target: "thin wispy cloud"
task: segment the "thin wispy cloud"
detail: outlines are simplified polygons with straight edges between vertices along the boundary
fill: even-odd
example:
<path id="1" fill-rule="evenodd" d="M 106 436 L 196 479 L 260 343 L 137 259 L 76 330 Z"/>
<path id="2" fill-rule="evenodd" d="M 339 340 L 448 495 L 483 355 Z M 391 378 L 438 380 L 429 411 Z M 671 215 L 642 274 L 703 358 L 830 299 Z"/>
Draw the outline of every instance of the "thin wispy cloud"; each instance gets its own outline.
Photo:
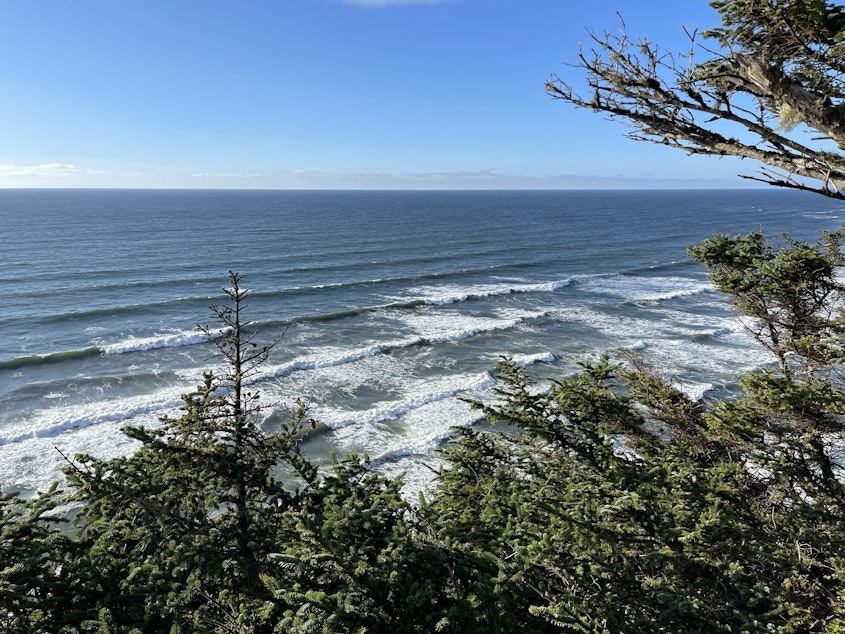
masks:
<path id="1" fill-rule="evenodd" d="M 202 171 L 146 169 L 94 168 L 62 163 L 47 163 L 35 165 L 0 164 L 0 188 L 21 187 L 162 188 L 237 189 L 376 189 L 399 190 L 478 190 L 535 189 L 629 189 L 738 187 L 736 180 L 712 178 L 671 178 L 658 175 L 562 174 L 528 175 L 491 168 L 475 170 L 435 171 L 328 171 L 301 169 L 276 169 L 256 170 L 242 169 Z"/>
<path id="2" fill-rule="evenodd" d="M 531 175 L 510 173 L 492 168 L 478 170 L 467 170 L 420 172 L 333 172 L 301 169 L 254 171 L 194 172 L 191 187 L 209 188 L 350 189 L 445 189 L 483 190 L 528 189 L 630 189 L 736 187 L 736 182 L 725 179 L 703 178 L 672 178 L 656 176 L 561 174 Z"/>
<path id="3" fill-rule="evenodd" d="M 195 172 L 192 176 L 197 179 L 256 179 L 266 176 L 266 172 L 256 171 L 236 171 L 232 172 Z"/>
<path id="4" fill-rule="evenodd" d="M 24 165 L 0 164 L 0 177 L 40 176 L 60 176 L 73 175 L 78 173 L 79 169 L 76 165 L 59 163 L 47 163 L 36 165 Z"/>

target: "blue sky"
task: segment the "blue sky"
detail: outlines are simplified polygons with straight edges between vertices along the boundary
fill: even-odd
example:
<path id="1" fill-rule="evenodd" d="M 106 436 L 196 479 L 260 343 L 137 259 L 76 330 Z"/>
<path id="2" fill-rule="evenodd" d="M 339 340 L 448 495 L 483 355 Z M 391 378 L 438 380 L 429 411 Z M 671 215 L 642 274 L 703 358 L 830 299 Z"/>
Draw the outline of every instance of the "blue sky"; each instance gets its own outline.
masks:
<path id="1" fill-rule="evenodd" d="M 579 111 L 546 95 L 543 84 L 554 72 L 577 81 L 577 72 L 565 64 L 574 61 L 588 31 L 618 29 L 621 12 L 629 32 L 681 51 L 687 47 L 682 27 L 707 28 L 719 20 L 705 0 L 584 0 L 177 0 L 0 0 L 0 187 L 353 188 L 430 189 L 664 187 L 743 187 L 736 174 L 754 172 L 754 165 L 687 155 L 662 147 L 626 140 L 624 126 L 591 112 Z"/>

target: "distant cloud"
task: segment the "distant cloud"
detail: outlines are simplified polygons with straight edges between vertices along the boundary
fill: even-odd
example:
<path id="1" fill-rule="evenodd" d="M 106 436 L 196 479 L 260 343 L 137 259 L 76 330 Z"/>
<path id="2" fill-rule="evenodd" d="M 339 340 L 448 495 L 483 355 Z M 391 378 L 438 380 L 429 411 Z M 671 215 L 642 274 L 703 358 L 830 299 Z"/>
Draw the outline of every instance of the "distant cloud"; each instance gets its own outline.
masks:
<path id="1" fill-rule="evenodd" d="M 415 5 L 426 4 L 430 5 L 441 4 L 449 0 L 342 0 L 342 2 L 346 4 L 364 7 L 380 7 L 404 5 Z"/>
<path id="2" fill-rule="evenodd" d="M 267 174 L 265 172 L 251 171 L 239 171 L 235 172 L 197 172 L 192 174 L 192 178 L 203 179 L 254 179 L 263 177 Z"/>
<path id="3" fill-rule="evenodd" d="M 46 163 L 35 165 L 0 164 L 0 188 L 21 187 L 166 188 L 233 189 L 343 189 L 440 190 L 571 189 L 715 188 L 747 187 L 749 182 L 735 178 L 670 178 L 646 175 L 641 176 L 604 174 L 518 174 L 491 168 L 475 170 L 394 172 L 386 171 L 335 172 L 301 169 L 233 170 L 205 171 L 182 169 L 155 169 L 137 170 L 94 168 L 62 163 Z"/>
<path id="4" fill-rule="evenodd" d="M 32 165 L 27 166 L 7 164 L 0 164 L 0 178 L 7 177 L 34 176 L 64 176 L 77 174 L 80 170 L 76 165 L 59 163 L 46 163 L 48 164 Z"/>
<path id="5" fill-rule="evenodd" d="M 635 177 L 628 175 L 588 175 L 556 174 L 536 175 L 514 174 L 489 168 L 478 170 L 432 172 L 328 172 L 296 169 L 285 170 L 213 172 L 195 172 L 188 187 L 219 188 L 372 189 L 422 189 L 465 190 L 469 189 L 488 190 L 517 189 L 625 189 L 747 187 L 746 183 L 737 178 L 712 179 L 649 177 Z"/>

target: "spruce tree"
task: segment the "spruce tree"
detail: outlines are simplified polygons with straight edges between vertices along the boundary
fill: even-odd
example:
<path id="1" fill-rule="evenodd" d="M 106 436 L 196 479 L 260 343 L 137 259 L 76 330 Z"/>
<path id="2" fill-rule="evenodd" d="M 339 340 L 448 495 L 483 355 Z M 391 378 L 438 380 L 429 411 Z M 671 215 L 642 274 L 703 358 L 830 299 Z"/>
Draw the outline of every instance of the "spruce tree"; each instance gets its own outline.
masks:
<path id="1" fill-rule="evenodd" d="M 100 574 L 101 605 L 107 610 L 109 620 L 120 626 L 140 626 L 146 630 L 174 628 L 218 630 L 223 622 L 235 621 L 248 630 L 250 623 L 263 621 L 271 595 L 262 581 L 268 553 L 274 550 L 284 512 L 300 503 L 301 489 L 315 482 L 317 469 L 300 455 L 299 444 L 312 422 L 300 403 L 277 430 L 265 433 L 259 394 L 251 385 L 273 344 L 258 346 L 243 314 L 247 291 L 240 286 L 241 275 L 230 272 L 230 287 L 223 289 L 230 303 L 212 306 L 221 328 L 204 327 L 227 364 L 221 372 L 205 372 L 202 384 L 184 397 L 181 416 L 162 418 L 159 428 L 131 427 L 123 431 L 142 445 L 133 455 L 104 461 L 85 455 L 77 456 L 65 471 L 74 493 L 73 501 L 82 505 L 77 525 Z"/>

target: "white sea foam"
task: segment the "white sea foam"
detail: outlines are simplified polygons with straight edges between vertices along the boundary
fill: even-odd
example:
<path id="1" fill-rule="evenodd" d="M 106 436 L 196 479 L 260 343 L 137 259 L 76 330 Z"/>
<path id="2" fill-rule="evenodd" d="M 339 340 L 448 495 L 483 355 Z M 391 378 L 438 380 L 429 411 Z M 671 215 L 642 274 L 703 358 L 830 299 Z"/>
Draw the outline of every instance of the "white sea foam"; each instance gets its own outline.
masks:
<path id="1" fill-rule="evenodd" d="M 637 343 L 649 343 L 655 340 L 670 338 L 680 338 L 685 340 L 698 336 L 709 336 L 720 339 L 728 339 L 738 336 L 747 343 L 747 338 L 741 323 L 732 315 L 728 313 L 725 305 L 721 304 L 717 307 L 722 310 L 723 315 L 717 316 L 663 309 L 655 313 L 649 313 L 642 317 L 603 311 L 599 307 L 585 306 L 565 307 L 555 311 L 554 316 L 565 323 L 586 324 L 600 331 L 610 342 L 622 340 L 627 347 Z"/>
<path id="2" fill-rule="evenodd" d="M 511 357 L 513 360 L 517 367 L 528 367 L 540 363 L 554 363 L 556 359 L 555 355 L 551 352 L 541 352 L 543 353 L 529 354 L 515 354 Z"/>
<path id="3" fill-rule="evenodd" d="M 408 296 L 418 298 L 425 303 L 431 305 L 447 305 L 466 301 L 472 299 L 501 296 L 519 293 L 544 292 L 552 292 L 568 286 L 572 281 L 568 280 L 533 283 L 501 283 L 466 285 L 435 285 L 414 287 L 408 290 Z"/>
<path id="4" fill-rule="evenodd" d="M 721 338 L 730 336 L 736 334 L 739 328 L 716 328 L 706 332 L 707 335 L 714 338 Z"/>
<path id="5" fill-rule="evenodd" d="M 614 275 L 614 276 L 585 278 L 581 283 L 583 287 L 593 292 L 599 292 L 603 295 L 622 298 L 625 302 L 636 303 L 656 303 L 683 297 L 697 295 L 714 291 L 712 284 L 681 277 L 647 277 Z"/>
<path id="6" fill-rule="evenodd" d="M 480 419 L 481 415 L 465 402 L 452 397 L 434 398 L 430 400 L 421 397 L 408 399 L 416 404 L 402 412 L 401 420 L 390 424 L 377 420 L 377 416 L 335 429 L 331 437 L 332 444 L 345 453 L 359 453 L 367 452 L 376 464 L 381 465 L 409 456 L 429 454 L 453 434 L 453 428 L 471 425 Z"/>
<path id="7" fill-rule="evenodd" d="M 466 339 L 481 333 L 513 329 L 527 320 L 533 319 L 546 315 L 545 311 L 522 309 L 499 309 L 493 317 L 468 314 L 457 311 L 445 310 L 419 311 L 403 313 L 397 312 L 391 316 L 402 323 L 425 340 L 436 343 L 444 343 Z"/>
<path id="8" fill-rule="evenodd" d="M 713 344 L 705 339 L 695 339 L 690 336 L 702 333 L 701 327 L 708 321 L 700 316 L 690 315 L 690 324 L 681 321 L 686 314 L 673 312 L 669 314 L 670 319 L 640 318 L 602 312 L 596 308 L 581 307 L 561 310 L 558 315 L 562 322 L 588 324 L 599 332 L 599 339 L 605 342 L 606 350 L 617 348 L 630 348 L 643 353 L 646 358 L 657 367 L 668 372 L 700 374 L 707 373 L 721 380 L 728 380 L 754 368 L 769 362 L 770 358 L 762 349 L 755 345 L 736 320 L 729 317 L 719 318 L 708 318 L 710 322 L 717 322 L 718 328 L 709 330 L 720 334 L 713 338 Z"/>
<path id="9" fill-rule="evenodd" d="M 441 467 L 448 468 L 444 460 L 437 455 L 432 453 L 411 454 L 392 460 L 378 463 L 377 470 L 389 478 L 401 477 L 403 485 L 401 491 L 404 498 L 414 505 L 418 503 L 421 494 L 428 499 L 434 489 L 439 471 Z"/>
<path id="10" fill-rule="evenodd" d="M 405 387 L 411 394 L 400 400 L 384 403 L 363 412 L 337 411 L 328 411 L 320 412 L 320 420 L 335 430 L 347 427 L 356 426 L 352 433 L 358 435 L 362 425 L 375 425 L 385 421 L 396 420 L 412 411 L 417 410 L 427 405 L 453 398 L 460 393 L 480 391 L 490 388 L 495 384 L 495 380 L 487 373 L 481 375 L 467 376 L 449 376 L 439 380 L 428 380 L 415 387 L 411 385 Z"/>
<path id="11" fill-rule="evenodd" d="M 391 393 L 402 392 L 398 397 L 374 402 L 366 409 L 350 410 L 349 405 L 358 402 L 353 398 L 316 400 L 312 414 L 332 430 L 320 440 L 321 445 L 339 455 L 368 454 L 376 467 L 389 475 L 406 474 L 404 492 L 411 499 L 416 499 L 418 491 L 431 482 L 431 471 L 421 466 L 420 457 L 436 464 L 438 459 L 430 453 L 452 435 L 453 427 L 470 425 L 481 416 L 458 397 L 478 398 L 496 383 L 486 372 L 423 377 L 413 376 L 414 368 L 418 367 L 418 359 L 377 356 L 339 368 L 327 368 L 295 377 L 298 385 L 294 389 L 336 389 L 346 384 L 351 394 L 361 385 L 384 389 Z"/>
<path id="12" fill-rule="evenodd" d="M 128 454 L 137 449 L 138 444 L 120 431 L 127 425 L 157 426 L 161 415 L 178 415 L 178 407 L 181 403 L 171 390 L 161 390 L 156 394 L 55 407 L 34 412 L 30 418 L 15 423 L 14 431 L 0 438 L 0 448 L 3 458 L 0 462 L 0 479 L 4 491 L 15 489 L 31 492 L 48 488 L 53 481 L 63 481 L 62 469 L 68 465 L 64 456 L 72 459 L 75 454 L 85 453 L 105 460 Z"/>
<path id="13" fill-rule="evenodd" d="M 708 392 L 712 391 L 715 387 L 713 383 L 707 382 L 696 382 L 679 379 L 675 379 L 672 383 L 674 387 L 675 387 L 688 396 L 691 400 L 696 401 L 702 400 Z"/>
<path id="14" fill-rule="evenodd" d="M 354 349 L 325 346 L 319 349 L 315 349 L 296 359 L 283 364 L 267 366 L 257 380 L 285 377 L 295 372 L 321 369 L 342 366 L 380 354 L 394 347 L 407 347 L 419 344 L 421 340 L 417 338 L 410 339 L 382 344 L 375 344 Z"/>
<path id="15" fill-rule="evenodd" d="M 101 350 L 106 354 L 119 354 L 173 347 L 180 347 L 201 344 L 208 341 L 208 336 L 194 328 L 193 330 L 183 330 L 166 333 L 160 333 L 148 336 L 140 337 L 131 336 L 121 341 L 100 345 Z M 225 335 L 229 330 L 223 329 L 212 332 L 213 336 Z"/>
<path id="16" fill-rule="evenodd" d="M 126 421 L 114 421 L 93 426 L 77 429 L 70 433 L 64 433 L 57 437 L 31 437 L 15 444 L 4 446 L 2 450 L 3 460 L 0 460 L 0 480 L 3 484 L 3 491 L 20 490 L 26 493 L 46 490 L 53 481 L 64 481 L 62 470 L 68 464 L 62 454 L 72 459 L 76 454 L 89 454 L 102 459 L 109 459 L 128 454 L 137 449 L 139 443 L 131 439 L 120 431 Z M 151 426 L 157 423 L 152 417 L 149 421 L 138 421 Z"/>
<path id="17" fill-rule="evenodd" d="M 16 422 L 13 428 L 0 438 L 0 446 L 17 443 L 33 438 L 54 438 L 71 431 L 112 422 L 124 423 L 139 416 L 152 415 L 156 417 L 170 410 L 175 410 L 181 405 L 177 389 L 168 389 L 144 395 L 59 406 L 35 411 L 28 418 Z"/>
<path id="18" fill-rule="evenodd" d="M 285 363 L 267 367 L 258 380 L 284 377 L 296 372 L 344 366 L 371 357 L 400 349 L 465 340 L 482 333 L 512 329 L 527 319 L 531 319 L 544 315 L 543 311 L 513 310 L 500 312 L 501 317 L 482 317 L 455 313 L 405 313 L 398 311 L 382 311 L 381 315 L 402 323 L 415 334 L 355 348 L 321 346 Z"/>

